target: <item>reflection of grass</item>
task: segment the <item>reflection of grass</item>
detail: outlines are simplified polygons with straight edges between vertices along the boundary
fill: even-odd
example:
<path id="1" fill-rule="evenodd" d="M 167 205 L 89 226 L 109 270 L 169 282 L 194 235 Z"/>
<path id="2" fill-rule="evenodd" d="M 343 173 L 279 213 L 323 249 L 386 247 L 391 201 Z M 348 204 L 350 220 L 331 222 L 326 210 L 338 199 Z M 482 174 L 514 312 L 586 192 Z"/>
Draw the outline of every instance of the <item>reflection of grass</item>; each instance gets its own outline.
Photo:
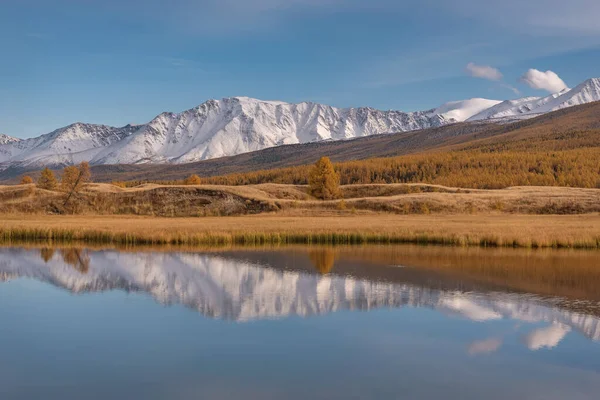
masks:
<path id="1" fill-rule="evenodd" d="M 404 243 L 466 246 L 539 248 L 543 247 L 600 248 L 600 215 L 570 216 L 476 215 L 449 215 L 445 216 L 427 215 L 398 216 L 394 215 L 371 215 L 340 217 L 286 217 L 273 215 L 217 218 L 167 218 L 67 216 L 6 216 L 0 223 L 0 242 L 6 243 L 44 241 L 59 243 L 72 243 L 76 242 L 106 244 L 131 245 L 142 244 L 199 246 L 204 245 L 318 244 L 397 244 Z"/>
<path id="2" fill-rule="evenodd" d="M 399 265 L 437 272 L 449 278 L 493 285 L 497 288 L 523 291 L 537 294 L 600 301 L 600 263 L 597 251 L 540 249 L 474 248 L 453 248 L 434 246 L 362 246 L 339 248 L 336 253 L 339 266 L 348 261 L 360 261 L 373 265 Z"/>

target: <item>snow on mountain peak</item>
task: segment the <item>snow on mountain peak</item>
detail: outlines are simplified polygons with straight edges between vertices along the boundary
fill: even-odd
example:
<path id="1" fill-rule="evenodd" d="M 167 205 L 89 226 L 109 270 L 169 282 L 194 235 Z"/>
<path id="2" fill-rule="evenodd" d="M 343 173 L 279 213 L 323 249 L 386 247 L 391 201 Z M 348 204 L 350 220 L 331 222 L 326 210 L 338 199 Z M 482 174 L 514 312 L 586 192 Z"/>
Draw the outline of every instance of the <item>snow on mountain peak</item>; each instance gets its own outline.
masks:
<path id="1" fill-rule="evenodd" d="M 457 122 L 461 122 L 465 121 L 474 115 L 475 115 L 500 103 L 502 101 L 479 98 L 474 98 L 466 100 L 448 102 L 439 107 L 432 112 L 433 115 L 439 115 L 449 120 L 453 120 Z"/>
<path id="2" fill-rule="evenodd" d="M 4 145 L 6 144 L 18 142 L 20 139 L 9 136 L 8 135 L 0 134 L 0 145 Z"/>

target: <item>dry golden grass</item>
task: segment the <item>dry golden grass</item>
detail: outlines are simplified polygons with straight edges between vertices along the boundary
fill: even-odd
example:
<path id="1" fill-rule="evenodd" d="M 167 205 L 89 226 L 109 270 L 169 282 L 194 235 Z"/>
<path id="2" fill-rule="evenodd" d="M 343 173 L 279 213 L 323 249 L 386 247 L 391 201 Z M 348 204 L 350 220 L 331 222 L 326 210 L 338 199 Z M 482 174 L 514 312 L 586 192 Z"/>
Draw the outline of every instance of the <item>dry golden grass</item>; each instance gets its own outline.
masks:
<path id="1" fill-rule="evenodd" d="M 343 244 L 370 243 L 426 243 L 467 246 L 555 247 L 600 248 L 600 215 L 536 216 L 502 214 L 472 215 L 397 215 L 373 214 L 369 215 L 342 215 L 313 217 L 268 215 L 260 215 L 228 217 L 184 218 L 168 218 L 121 216 L 42 216 L 4 215 L 0 221 L 0 240 L 5 242 L 18 241 L 52 240 L 58 242 L 71 242 L 173 244 L 199 245 L 204 244 L 322 243 Z"/>
<path id="2" fill-rule="evenodd" d="M 32 185 L 0 186 L 0 234 L 5 242 L 17 240 L 50 240 L 67 242 L 188 244 L 193 245 L 223 243 L 253 244 L 268 243 L 430 243 L 442 244 L 527 247 L 562 247 L 599 248 L 600 243 L 600 190 L 592 189 L 545 187 L 518 187 L 499 190 L 462 189 L 420 184 L 356 185 L 342 187 L 346 200 L 320 201 L 309 198 L 305 186 L 268 184 L 245 186 L 217 186 L 213 185 L 165 186 L 148 184 L 133 188 L 124 188 L 109 184 L 89 184 L 69 208 L 60 208 L 64 194 L 37 189 Z"/>
<path id="3" fill-rule="evenodd" d="M 331 214 L 335 210 L 348 214 L 392 213 L 397 214 L 427 214 L 431 213 L 454 214 L 502 213 L 523 214 L 579 214 L 600 212 L 600 190 L 562 187 L 516 187 L 498 190 L 463 189 L 436 185 L 416 184 L 385 184 L 347 185 L 341 187 L 344 198 L 344 207 L 340 207 L 340 201 L 320 201 L 310 197 L 307 186 L 297 185 L 267 184 L 239 186 L 200 185 L 172 186 L 146 184 L 131 188 L 125 188 L 110 184 L 96 184 L 88 186 L 64 207 L 64 194 L 37 189 L 32 185 L 0 186 L 0 214 L 49 214 L 114 215 L 142 215 L 168 217 L 190 217 L 236 215 L 276 212 L 285 215 L 302 215 L 315 216 Z"/>

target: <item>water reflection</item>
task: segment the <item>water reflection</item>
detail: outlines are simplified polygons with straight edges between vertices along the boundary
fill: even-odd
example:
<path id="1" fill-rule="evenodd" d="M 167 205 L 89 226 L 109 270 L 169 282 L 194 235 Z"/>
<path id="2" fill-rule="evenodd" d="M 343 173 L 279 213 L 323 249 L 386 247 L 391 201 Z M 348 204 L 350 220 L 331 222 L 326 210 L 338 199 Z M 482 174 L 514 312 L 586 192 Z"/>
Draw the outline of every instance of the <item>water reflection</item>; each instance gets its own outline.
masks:
<path id="1" fill-rule="evenodd" d="M 89 271 L 90 258 L 88 252 L 84 250 L 76 248 L 69 248 L 61 250 L 62 260 L 67 264 L 72 266 L 76 270 L 84 274 Z"/>
<path id="2" fill-rule="evenodd" d="M 502 345 L 502 339 L 498 338 L 490 338 L 488 339 L 475 341 L 471 343 L 468 347 L 468 353 L 471 355 L 490 354 L 496 352 Z"/>
<path id="3" fill-rule="evenodd" d="M 309 256 L 316 270 L 321 274 L 327 274 L 331 272 L 334 266 L 336 255 L 335 250 L 330 248 L 322 248 L 309 251 Z"/>
<path id="4" fill-rule="evenodd" d="M 132 292 L 146 292 L 158 302 L 166 305 L 181 304 L 209 317 L 237 321 L 315 316 L 345 310 L 368 310 L 410 307 L 432 309 L 444 314 L 476 322 L 485 322 L 509 319 L 531 327 L 521 329 L 522 343 L 532 351 L 555 348 L 572 330 L 594 341 L 600 340 L 600 321 L 596 314 L 598 304 L 594 297 L 573 299 L 548 295 L 549 276 L 537 276 L 544 283 L 539 292 L 524 292 L 522 278 L 512 287 L 510 278 L 499 283 L 498 276 L 504 276 L 507 267 L 494 260 L 495 267 L 479 265 L 481 258 L 471 261 L 461 256 L 457 265 L 451 264 L 456 257 L 442 260 L 439 253 L 433 258 L 438 264 L 423 256 L 429 249 L 395 250 L 387 255 L 381 251 L 366 253 L 364 249 L 296 249 L 280 251 L 258 251 L 236 250 L 199 253 L 189 252 L 122 252 L 111 250 L 60 249 L 56 251 L 47 248 L 39 250 L 0 249 L 0 280 L 31 278 L 75 293 L 98 292 L 117 289 Z M 597 279 L 596 269 L 575 266 L 570 270 L 548 269 L 557 286 L 562 284 L 578 294 L 586 290 L 574 286 L 573 282 L 587 282 Z M 466 350 L 470 355 L 490 354 L 502 347 L 503 335 L 473 341 Z M 521 278 L 530 272 L 519 270 L 515 264 L 510 264 L 515 275 Z M 527 287 L 537 287 L 535 281 L 529 281 Z M 423 252 L 419 258 L 414 252 Z"/>
<path id="5" fill-rule="evenodd" d="M 535 351 L 544 348 L 555 348 L 559 343 L 571 330 L 571 326 L 557 322 L 553 322 L 550 326 L 534 330 L 524 337 L 524 342 L 529 349 Z"/>

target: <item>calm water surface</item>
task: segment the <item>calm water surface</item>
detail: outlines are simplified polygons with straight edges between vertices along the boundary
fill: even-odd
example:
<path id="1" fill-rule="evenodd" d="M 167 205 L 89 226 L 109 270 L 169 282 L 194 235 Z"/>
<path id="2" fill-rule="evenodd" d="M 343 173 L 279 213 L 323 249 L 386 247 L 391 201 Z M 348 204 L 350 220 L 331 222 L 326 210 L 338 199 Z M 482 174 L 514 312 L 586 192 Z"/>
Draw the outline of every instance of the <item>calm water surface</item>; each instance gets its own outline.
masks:
<path id="1" fill-rule="evenodd" d="M 243 249 L 192 251 L 7 248 L 0 249 L 0 399 L 346 399 L 350 398 L 403 399 L 600 399 L 600 253 L 592 252 L 533 251 L 399 247 L 364 247 L 360 248 L 294 248 L 251 250 Z"/>

